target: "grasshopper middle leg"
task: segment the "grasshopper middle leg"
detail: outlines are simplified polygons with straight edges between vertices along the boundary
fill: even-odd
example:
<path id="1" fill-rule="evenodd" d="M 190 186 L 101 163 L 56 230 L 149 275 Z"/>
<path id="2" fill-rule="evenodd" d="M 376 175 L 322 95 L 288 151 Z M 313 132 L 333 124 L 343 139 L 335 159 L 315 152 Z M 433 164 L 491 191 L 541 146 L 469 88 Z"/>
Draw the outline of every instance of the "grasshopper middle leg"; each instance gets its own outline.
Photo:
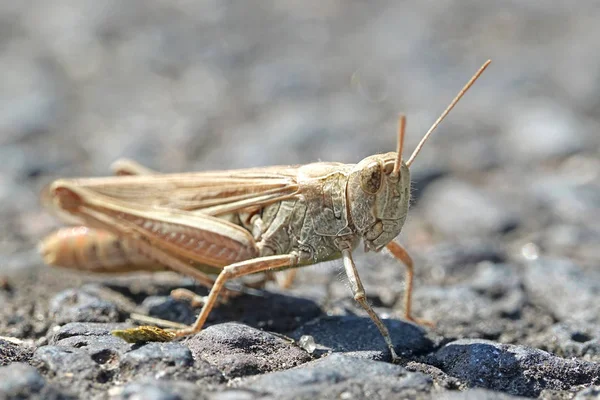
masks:
<path id="1" fill-rule="evenodd" d="M 433 322 L 413 317 L 412 312 L 412 298 L 414 274 L 413 261 L 407 251 L 399 244 L 394 241 L 387 244 L 387 248 L 393 256 L 404 264 L 406 268 L 406 285 L 404 297 L 405 317 L 406 320 L 414 322 L 418 324 L 424 325 L 432 327 L 435 325 Z"/>

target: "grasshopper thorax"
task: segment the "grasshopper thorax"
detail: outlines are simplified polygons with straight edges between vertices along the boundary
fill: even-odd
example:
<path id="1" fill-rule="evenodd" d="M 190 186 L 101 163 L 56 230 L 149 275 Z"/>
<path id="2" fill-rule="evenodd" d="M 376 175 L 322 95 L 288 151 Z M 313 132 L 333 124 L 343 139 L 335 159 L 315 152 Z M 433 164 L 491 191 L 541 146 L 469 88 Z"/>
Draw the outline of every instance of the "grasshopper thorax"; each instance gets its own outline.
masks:
<path id="1" fill-rule="evenodd" d="M 366 249 L 378 251 L 391 241 L 400 233 L 407 215 L 410 199 L 410 174 L 407 165 L 402 161 L 397 173 L 393 172 L 397 157 L 397 153 L 391 152 L 384 154 L 374 155 L 364 159 L 355 166 L 348 179 L 347 194 L 351 221 L 355 230 L 363 239 Z"/>

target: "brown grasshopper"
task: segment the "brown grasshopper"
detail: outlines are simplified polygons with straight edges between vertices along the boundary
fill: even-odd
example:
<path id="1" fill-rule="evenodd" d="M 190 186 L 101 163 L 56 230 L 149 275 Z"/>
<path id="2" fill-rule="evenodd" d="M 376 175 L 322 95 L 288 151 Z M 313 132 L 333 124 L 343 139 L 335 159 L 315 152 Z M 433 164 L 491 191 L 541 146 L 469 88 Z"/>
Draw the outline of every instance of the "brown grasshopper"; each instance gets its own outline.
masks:
<path id="1" fill-rule="evenodd" d="M 43 191 L 43 201 L 74 227 L 61 229 L 44 240 L 40 249 L 47 264 L 95 272 L 124 272 L 138 270 L 150 271 L 167 268 L 193 278 L 202 284 L 212 287 L 208 296 L 201 299 L 203 306 L 194 325 L 173 331 L 175 337 L 199 332 L 228 280 L 250 274 L 295 268 L 341 257 L 355 300 L 364 308 L 383 336 L 394 361 L 398 359 L 387 328 L 368 302 L 351 253 L 362 239 L 366 250 L 379 251 L 385 247 L 406 266 L 405 319 L 412 321 L 411 300 L 413 277 L 413 262 L 404 248 L 394 241 L 402 229 L 410 203 L 410 166 L 432 132 L 490 63 L 489 59 L 471 79 L 429 130 L 406 163 L 402 158 L 405 116 L 399 118 L 397 151 L 370 156 L 355 164 L 321 162 L 298 166 L 279 166 L 237 170 L 173 174 L 159 174 L 132 162 L 120 162 L 116 166 L 117 177 L 56 180 Z M 172 295 L 197 300 L 193 293 L 179 289 Z M 217 275 L 216 281 L 209 275 Z"/>

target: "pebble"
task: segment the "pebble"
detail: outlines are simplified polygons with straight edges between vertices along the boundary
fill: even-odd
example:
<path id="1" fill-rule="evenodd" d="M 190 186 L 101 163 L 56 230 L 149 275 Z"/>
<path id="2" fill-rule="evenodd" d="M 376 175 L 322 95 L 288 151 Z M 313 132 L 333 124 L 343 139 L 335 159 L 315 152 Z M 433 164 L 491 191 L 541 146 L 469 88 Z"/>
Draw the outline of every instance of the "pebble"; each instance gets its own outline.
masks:
<path id="1" fill-rule="evenodd" d="M 600 364 L 577 360 L 567 360 L 538 349 L 521 346 L 501 344 L 480 339 L 461 339 L 447 344 L 428 357 L 428 362 L 436 366 L 448 374 L 462 380 L 472 387 L 480 387 L 526 397 L 537 397 L 544 390 L 570 390 L 595 383 L 600 375 Z"/>
<path id="2" fill-rule="evenodd" d="M 55 324 L 65 324 L 71 322 L 117 322 L 123 320 L 124 314 L 117 305 L 112 302 L 105 300 L 97 295 L 80 289 L 68 289 L 56 295 L 50 302 L 50 316 Z"/>
<path id="3" fill-rule="evenodd" d="M 382 361 L 387 361 L 391 360 L 389 351 L 380 332 L 370 318 L 354 316 L 331 316 L 317 319 L 302 326 L 291 334 L 294 339 L 299 340 L 304 336 L 308 335 L 312 337 L 318 349 L 322 351 L 328 351 L 363 358 Z M 432 350 L 434 343 L 426 334 L 424 329 L 412 323 L 391 319 L 382 320 L 386 325 L 392 338 L 396 352 L 400 355 L 405 354 L 418 354 Z"/>
<path id="4" fill-rule="evenodd" d="M 75 399 L 76 397 L 60 391 L 51 385 L 47 383 L 40 373 L 33 367 L 24 363 L 15 362 L 9 366 L 0 367 L 0 399 L 15 400 L 21 399 L 44 400 L 66 400 Z"/>
<path id="5" fill-rule="evenodd" d="M 228 379 L 286 369 L 309 361 L 311 357 L 307 352 L 294 345 L 291 340 L 238 323 L 225 323 L 211 326 L 191 337 L 184 342 L 190 349 L 196 360 L 205 360 L 220 370 Z"/>
<path id="6" fill-rule="evenodd" d="M 237 386 L 254 390 L 269 394 L 279 399 L 294 399 L 339 398 L 343 399 L 360 398 L 380 399 L 399 398 L 429 398 L 428 394 L 432 387 L 432 381 L 429 376 L 419 373 L 409 372 L 397 365 L 339 354 L 333 354 L 321 359 L 284 371 L 274 372 L 242 380 Z"/>
<path id="7" fill-rule="evenodd" d="M 127 385 L 113 389 L 111 399 L 118 400 L 202 400 L 207 398 L 205 389 L 193 383 L 184 381 L 164 380 L 156 380 L 147 378 L 143 378 L 127 384 Z"/>

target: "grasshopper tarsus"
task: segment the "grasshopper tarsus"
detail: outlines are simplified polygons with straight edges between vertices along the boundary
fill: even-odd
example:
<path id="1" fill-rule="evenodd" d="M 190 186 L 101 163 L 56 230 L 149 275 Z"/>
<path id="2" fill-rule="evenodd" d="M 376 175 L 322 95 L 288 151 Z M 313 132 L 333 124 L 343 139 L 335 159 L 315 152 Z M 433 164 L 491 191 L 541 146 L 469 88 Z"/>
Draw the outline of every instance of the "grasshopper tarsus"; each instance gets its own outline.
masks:
<path id="1" fill-rule="evenodd" d="M 228 280 L 255 273 L 267 273 L 288 267 L 293 268 L 342 257 L 354 296 L 379 329 L 395 362 L 399 360 L 387 328 L 366 300 L 365 292 L 352 257 L 352 252 L 362 240 L 367 250 L 379 251 L 385 247 L 406 266 L 405 315 L 407 320 L 421 322 L 412 316 L 413 263 L 407 252 L 394 241 L 403 227 L 410 202 L 410 166 L 431 134 L 488 65 L 488 60 L 463 88 L 421 140 L 407 161 L 402 158 L 406 117 L 399 118 L 397 151 L 369 156 L 356 164 L 321 162 L 298 166 L 279 166 L 239 170 L 176 174 L 161 174 L 128 160 L 118 161 L 112 166 L 118 177 L 79 179 L 61 179 L 48 186 L 42 195 L 43 204 L 58 209 L 57 214 L 70 224 L 79 224 L 96 230 L 96 239 L 80 234 L 46 240 L 42 248 L 47 263 L 93 271 L 131 269 L 153 270 L 150 265 L 158 265 L 191 277 L 206 286 L 212 286 L 209 295 L 203 299 L 200 313 L 193 326 L 177 329 L 172 335 L 181 336 L 200 331 Z M 168 338 L 166 331 L 142 327 L 123 333 L 128 339 Z M 91 248 L 103 250 L 116 243 L 122 249 L 112 258 L 103 256 Z M 209 275 L 218 275 L 214 281 Z"/>

